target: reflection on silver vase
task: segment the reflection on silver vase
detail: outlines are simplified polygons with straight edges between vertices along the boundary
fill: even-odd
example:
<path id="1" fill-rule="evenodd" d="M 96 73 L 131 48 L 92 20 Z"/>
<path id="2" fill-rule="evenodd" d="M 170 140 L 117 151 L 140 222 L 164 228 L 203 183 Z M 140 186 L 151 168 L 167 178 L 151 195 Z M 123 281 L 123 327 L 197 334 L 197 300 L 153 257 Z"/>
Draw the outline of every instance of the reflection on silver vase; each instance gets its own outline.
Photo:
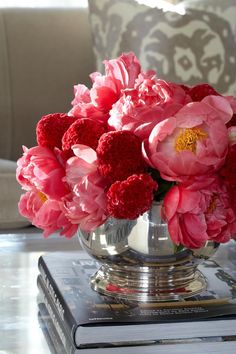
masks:
<path id="1" fill-rule="evenodd" d="M 206 280 L 197 267 L 203 260 L 207 259 L 214 254 L 219 244 L 212 241 L 207 242 L 203 248 L 194 250 L 176 246 L 172 241 L 169 235 L 167 225 L 161 218 L 161 204 L 155 202 L 151 209 L 135 220 L 123 220 L 110 218 L 106 223 L 94 231 L 89 233 L 79 230 L 79 238 L 82 246 L 88 253 L 102 264 L 100 268 L 91 278 L 91 285 L 93 289 L 103 294 L 133 301 L 140 301 L 145 302 L 179 300 L 198 294 L 206 287 Z"/>

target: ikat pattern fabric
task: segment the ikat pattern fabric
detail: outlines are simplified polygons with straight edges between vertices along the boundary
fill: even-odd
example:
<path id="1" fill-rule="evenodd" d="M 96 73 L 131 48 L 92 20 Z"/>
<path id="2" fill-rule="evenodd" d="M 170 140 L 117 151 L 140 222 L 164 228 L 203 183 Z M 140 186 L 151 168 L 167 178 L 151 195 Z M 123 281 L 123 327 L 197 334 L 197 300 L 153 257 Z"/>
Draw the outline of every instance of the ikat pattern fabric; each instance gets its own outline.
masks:
<path id="1" fill-rule="evenodd" d="M 164 77 L 168 81 L 181 82 L 192 85 L 205 81 L 210 83 L 222 94 L 236 95 L 236 0 L 195 0 L 179 1 L 175 6 L 166 1 L 136 0 L 89 0 L 90 12 L 90 19 L 92 28 L 97 69 L 103 71 L 102 59 L 107 58 L 115 58 L 123 52 L 134 51 L 145 70 L 150 69 L 156 69 L 159 77 Z"/>

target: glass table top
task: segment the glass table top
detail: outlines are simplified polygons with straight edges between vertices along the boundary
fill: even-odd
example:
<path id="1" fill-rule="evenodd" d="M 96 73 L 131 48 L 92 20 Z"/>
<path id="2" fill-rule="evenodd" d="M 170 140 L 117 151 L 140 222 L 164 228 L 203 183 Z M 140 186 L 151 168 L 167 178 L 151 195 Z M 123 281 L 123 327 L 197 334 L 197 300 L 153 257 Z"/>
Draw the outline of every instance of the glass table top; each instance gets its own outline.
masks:
<path id="1" fill-rule="evenodd" d="M 37 295 L 38 293 L 36 281 L 38 273 L 38 259 L 41 254 L 48 252 L 75 250 L 81 250 L 77 236 L 69 240 L 57 235 L 44 239 L 40 231 L 32 227 L 20 230 L 14 230 L 0 231 L 0 354 L 49 354 L 50 351 L 41 329 L 39 325 L 38 318 Z M 224 268 L 229 269 L 232 275 L 236 278 L 236 242 L 232 241 L 230 244 L 221 246 L 217 252 L 217 259 L 222 261 Z M 103 354 L 102 352 L 96 353 Z"/>
<path id="2" fill-rule="evenodd" d="M 1 232 L 0 237 L 0 354 L 49 354 L 50 352 L 38 322 L 37 293 L 38 295 L 36 280 L 38 273 L 37 261 L 40 255 L 46 252 L 80 249 L 78 238 L 67 240 L 57 235 L 54 235 L 45 240 L 40 232 L 33 228 L 23 230 Z"/>

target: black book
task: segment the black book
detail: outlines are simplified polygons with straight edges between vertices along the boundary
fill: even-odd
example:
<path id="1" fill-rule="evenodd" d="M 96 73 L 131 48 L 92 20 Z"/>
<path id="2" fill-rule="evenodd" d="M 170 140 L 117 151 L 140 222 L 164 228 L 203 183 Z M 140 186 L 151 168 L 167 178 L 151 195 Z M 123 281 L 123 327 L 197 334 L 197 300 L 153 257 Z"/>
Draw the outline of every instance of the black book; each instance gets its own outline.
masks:
<path id="1" fill-rule="evenodd" d="M 74 354 L 76 348 L 65 328 L 65 323 L 61 319 L 53 301 L 42 279 L 40 274 L 37 279 L 37 283 L 39 291 L 38 301 L 39 317 L 40 321 L 41 319 L 41 324 L 45 324 L 42 328 L 47 341 L 49 337 L 55 348 L 55 354 Z M 50 348 L 50 342 L 49 345 Z"/>
<path id="2" fill-rule="evenodd" d="M 56 351 L 57 354 L 62 352 L 62 354 L 66 353 L 69 354 L 81 353 L 81 349 L 76 349 L 75 345 L 72 341 L 70 336 L 66 329 L 65 324 L 60 317 L 53 300 L 45 284 L 41 275 L 37 276 L 37 283 L 39 291 L 38 301 L 39 315 L 41 323 L 44 323 L 44 327 L 42 328 L 46 337 L 50 336 L 50 340 L 54 343 L 54 347 L 57 348 Z M 104 351 L 107 346 L 107 348 L 116 347 L 124 347 L 122 342 L 117 343 L 104 343 L 89 345 L 90 348 L 103 348 Z M 137 346 L 155 344 L 159 341 L 146 341 L 144 342 L 139 340 L 130 344 L 133 346 Z M 84 349 L 88 346 L 83 346 L 83 353 L 85 352 Z"/>
<path id="3" fill-rule="evenodd" d="M 59 338 L 57 330 L 49 313 L 48 313 L 46 305 L 42 302 L 38 304 L 39 308 L 39 312 L 38 316 L 41 327 L 48 343 L 51 354 L 122 354 L 146 354 L 190 354 L 199 354 L 199 352 L 210 352 L 216 354 L 222 354 L 222 352 L 226 352 L 228 354 L 235 353 L 236 342 L 233 338 L 231 341 L 224 341 L 224 339 L 220 337 L 214 338 L 194 338 L 186 340 L 157 341 L 143 345 L 123 346 L 122 348 L 118 346 L 98 348 L 76 349 L 75 347 L 65 348 Z"/>
<path id="4" fill-rule="evenodd" d="M 107 345 L 115 343 L 129 344 L 133 342 L 159 340 L 187 338 L 207 336 L 219 336 L 236 335 L 236 319 L 230 315 L 236 315 L 236 281 L 214 261 L 207 261 L 200 267 L 208 281 L 208 289 L 199 295 L 180 302 L 156 303 L 125 303 L 120 300 L 101 295 L 91 289 L 89 283 L 90 276 L 97 269 L 98 265 L 95 261 L 82 252 L 71 253 L 52 253 L 41 256 L 39 260 L 39 269 L 46 287 L 69 336 L 76 347 Z M 206 322 L 202 319 L 211 319 Z"/>

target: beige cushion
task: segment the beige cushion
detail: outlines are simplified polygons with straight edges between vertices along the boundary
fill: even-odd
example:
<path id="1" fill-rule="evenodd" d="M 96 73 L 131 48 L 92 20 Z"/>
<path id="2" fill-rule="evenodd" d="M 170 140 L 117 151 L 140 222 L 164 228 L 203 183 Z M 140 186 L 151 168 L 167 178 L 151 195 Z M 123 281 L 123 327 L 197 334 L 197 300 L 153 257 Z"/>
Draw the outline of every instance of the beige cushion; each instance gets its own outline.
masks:
<path id="1" fill-rule="evenodd" d="M 20 215 L 18 211 L 18 202 L 20 198 L 22 191 L 19 185 L 16 180 L 16 162 L 10 161 L 0 159 L 0 229 L 17 228 L 26 226 L 30 224 L 27 220 Z"/>
<path id="2" fill-rule="evenodd" d="M 219 92 L 236 95 L 236 4 L 235 0 L 198 0 L 176 1 L 176 6 L 171 5 L 169 1 L 127 0 L 89 0 L 91 21 L 94 40 L 94 49 L 96 56 L 98 70 L 103 70 L 102 60 L 116 57 L 124 51 L 134 51 L 140 60 L 144 69 L 156 69 L 159 76 L 170 81 L 181 82 L 192 85 L 201 82 L 210 82 Z"/>

